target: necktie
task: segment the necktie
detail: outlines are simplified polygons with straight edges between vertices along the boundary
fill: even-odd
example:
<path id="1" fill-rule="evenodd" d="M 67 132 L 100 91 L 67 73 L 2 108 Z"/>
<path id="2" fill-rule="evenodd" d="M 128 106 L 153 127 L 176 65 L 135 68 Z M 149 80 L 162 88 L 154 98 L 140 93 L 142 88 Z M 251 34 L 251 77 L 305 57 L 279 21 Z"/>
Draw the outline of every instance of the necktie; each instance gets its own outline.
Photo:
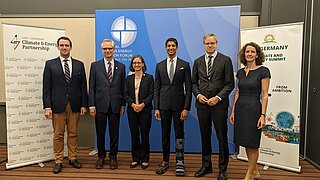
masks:
<path id="1" fill-rule="evenodd" d="M 112 81 L 112 67 L 111 62 L 108 62 L 108 68 L 107 77 L 110 84 Z"/>
<path id="2" fill-rule="evenodd" d="M 209 60 L 208 62 L 207 73 L 209 77 L 212 73 L 212 60 L 213 56 L 208 56 Z"/>
<path id="3" fill-rule="evenodd" d="M 174 73 L 174 64 L 172 58 L 170 61 L 169 77 L 171 84 L 173 79 Z"/>
<path id="4" fill-rule="evenodd" d="M 65 73 L 64 71 L 65 78 L 67 83 L 69 84 L 71 80 L 70 73 L 70 71 L 69 66 L 67 62 L 68 62 L 68 59 L 64 59 L 63 62 L 64 60 L 64 67 Z"/>

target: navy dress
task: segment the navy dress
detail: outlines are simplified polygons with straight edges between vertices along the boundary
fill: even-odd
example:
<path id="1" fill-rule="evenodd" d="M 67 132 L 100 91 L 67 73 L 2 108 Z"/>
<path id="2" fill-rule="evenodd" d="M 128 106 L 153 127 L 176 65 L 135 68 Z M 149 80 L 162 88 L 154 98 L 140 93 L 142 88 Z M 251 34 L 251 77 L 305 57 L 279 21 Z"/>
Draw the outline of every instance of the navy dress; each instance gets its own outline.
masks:
<path id="1" fill-rule="evenodd" d="M 271 78 L 270 72 L 267 67 L 262 66 L 254 70 L 250 70 L 247 76 L 246 75 L 244 68 L 243 68 L 238 71 L 236 76 L 238 80 L 239 96 L 235 105 L 234 124 L 235 143 L 244 147 L 255 148 L 259 148 L 260 144 L 261 134 L 261 129 L 257 129 L 257 124 L 259 119 L 261 115 L 261 104 L 260 100 L 261 90 L 261 79 L 266 78 Z"/>

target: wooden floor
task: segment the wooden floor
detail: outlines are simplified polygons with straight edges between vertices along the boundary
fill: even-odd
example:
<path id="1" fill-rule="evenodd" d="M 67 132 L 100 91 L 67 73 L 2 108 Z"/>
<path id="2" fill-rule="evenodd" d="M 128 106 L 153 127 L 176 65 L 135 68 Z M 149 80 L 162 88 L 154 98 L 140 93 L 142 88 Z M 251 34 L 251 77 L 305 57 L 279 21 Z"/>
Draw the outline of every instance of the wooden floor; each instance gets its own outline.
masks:
<path id="1" fill-rule="evenodd" d="M 107 164 L 104 169 L 99 170 L 95 169 L 95 162 L 98 157 L 87 155 L 93 149 L 89 148 L 80 148 L 78 158 L 84 167 L 81 169 L 76 169 L 67 164 L 68 160 L 64 159 L 63 169 L 60 174 L 53 174 L 51 170 L 53 169 L 54 161 L 46 162 L 44 167 L 42 168 L 36 164 L 9 170 L 5 170 L 5 162 L 2 162 L 7 158 L 6 147 L 0 147 L 0 172 L 0 180 L 13 179 L 41 179 L 52 180 L 57 179 L 61 180 L 66 179 L 128 179 L 132 180 L 143 179 L 163 179 L 167 180 L 176 179 L 197 179 L 193 177 L 194 173 L 201 165 L 201 154 L 185 154 L 186 176 L 182 177 L 176 177 L 174 171 L 174 163 L 172 163 L 168 171 L 163 175 L 155 175 L 156 164 L 161 161 L 162 156 L 161 153 L 152 153 L 149 168 L 143 171 L 140 167 L 133 169 L 129 168 L 131 157 L 129 152 L 120 152 L 118 155 L 119 168 L 116 170 L 109 170 Z M 293 180 L 320 179 L 320 171 L 305 161 L 301 160 L 300 163 L 302 167 L 302 173 L 300 174 L 269 167 L 267 171 L 262 170 L 263 166 L 259 164 L 259 168 L 261 175 L 261 179 L 284 179 Z M 230 158 L 228 169 L 228 175 L 229 179 L 240 179 L 244 178 L 247 166 L 247 162 L 237 160 Z M 213 154 L 213 173 L 199 179 L 203 180 L 208 179 L 216 179 L 218 171 L 217 170 L 217 162 L 218 156 Z M 172 154 L 170 161 L 174 162 L 174 154 Z"/>

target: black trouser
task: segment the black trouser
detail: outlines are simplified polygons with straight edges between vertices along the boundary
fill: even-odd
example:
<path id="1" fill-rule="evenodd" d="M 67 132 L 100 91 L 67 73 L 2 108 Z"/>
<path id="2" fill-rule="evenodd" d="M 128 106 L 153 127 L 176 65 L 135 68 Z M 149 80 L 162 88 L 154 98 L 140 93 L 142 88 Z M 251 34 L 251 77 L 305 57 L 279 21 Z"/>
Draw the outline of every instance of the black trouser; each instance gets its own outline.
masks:
<path id="1" fill-rule="evenodd" d="M 128 120 L 130 129 L 132 146 L 131 148 L 132 152 L 132 160 L 136 162 L 149 162 L 150 147 L 149 136 L 151 125 L 151 121 L 152 117 L 151 112 L 142 112 L 138 113 L 128 113 Z M 141 144 L 140 141 L 140 137 L 141 139 Z"/>
<path id="2" fill-rule="evenodd" d="M 167 110 L 160 110 L 161 121 L 162 131 L 162 139 L 163 157 L 163 161 L 168 162 L 169 162 L 170 152 L 170 141 L 171 123 L 172 119 L 173 119 L 175 134 L 175 139 L 184 139 L 184 120 L 181 121 L 180 118 L 182 110 L 177 111 Z"/>
<path id="3" fill-rule="evenodd" d="M 107 113 L 103 113 L 97 112 L 95 119 L 96 133 L 97 137 L 98 157 L 104 159 L 106 155 L 105 144 L 105 136 L 107 123 L 109 123 L 109 131 L 110 145 L 110 149 L 109 158 L 112 159 L 117 159 L 118 148 L 119 130 L 120 117 L 120 113 L 113 113 L 110 107 Z"/>
<path id="4" fill-rule="evenodd" d="M 216 109 L 209 108 L 205 109 L 197 109 L 197 114 L 199 121 L 200 129 L 201 133 L 202 147 L 202 164 L 204 167 L 208 167 L 212 168 L 211 157 L 212 149 L 211 142 L 212 126 L 212 122 L 213 122 L 218 140 L 219 144 L 219 170 L 222 171 L 226 171 L 229 159 L 228 139 L 227 136 L 227 118 L 228 110 L 227 108 L 223 109 Z"/>

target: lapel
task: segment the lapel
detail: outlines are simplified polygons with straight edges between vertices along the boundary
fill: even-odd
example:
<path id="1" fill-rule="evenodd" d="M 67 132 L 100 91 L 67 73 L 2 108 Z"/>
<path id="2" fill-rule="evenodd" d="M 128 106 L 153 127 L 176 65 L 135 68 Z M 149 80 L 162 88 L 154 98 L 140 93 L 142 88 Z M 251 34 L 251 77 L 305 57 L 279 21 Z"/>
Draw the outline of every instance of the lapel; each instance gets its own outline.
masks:
<path id="1" fill-rule="evenodd" d="M 179 73 L 180 67 L 182 67 L 182 66 L 181 62 L 179 58 L 177 58 L 176 66 L 175 69 L 173 78 L 172 82 L 174 82 L 176 78 L 176 74 Z"/>
<path id="2" fill-rule="evenodd" d="M 101 60 L 97 62 L 98 64 L 98 68 L 100 68 L 100 70 L 104 77 L 107 83 L 109 84 L 107 77 L 107 73 L 105 65 L 104 59 Z"/>
<path id="3" fill-rule="evenodd" d="M 214 74 L 216 69 L 217 69 L 218 63 L 218 62 L 220 59 L 220 57 L 218 56 L 220 56 L 218 52 L 216 56 L 213 60 L 212 67 L 212 72 L 210 76 L 210 80 L 212 78 L 213 74 Z"/>
<path id="4" fill-rule="evenodd" d="M 168 64 L 167 59 L 165 59 L 164 61 L 163 59 L 161 66 L 162 64 L 161 69 L 163 70 L 159 72 L 165 72 L 165 76 L 168 82 L 170 83 L 170 79 L 168 73 L 169 75 L 169 71 L 167 67 L 167 62 Z"/>
<path id="5" fill-rule="evenodd" d="M 207 70 L 207 65 L 205 60 L 205 56 L 204 54 L 202 58 L 201 56 L 200 63 L 199 67 L 200 65 L 199 69 L 201 70 L 202 68 L 203 72 L 203 76 L 206 77 L 207 77 L 207 73 L 208 75 Z"/>
<path id="6" fill-rule="evenodd" d="M 73 78 L 74 77 L 75 77 L 77 72 L 77 68 L 75 60 L 72 58 L 71 59 L 72 66 L 71 79 L 70 84 Z"/>
<path id="7" fill-rule="evenodd" d="M 138 97 L 139 97 L 140 100 L 140 95 L 142 91 L 142 88 L 144 84 L 146 76 L 145 73 L 143 73 L 140 84 Z"/>
<path id="8" fill-rule="evenodd" d="M 67 83 L 65 79 L 64 72 L 63 70 L 61 61 L 59 57 L 55 60 L 56 62 L 55 63 L 57 71 L 59 72 L 61 73 L 59 73 L 61 77 L 64 81 L 65 85 Z"/>
<path id="9" fill-rule="evenodd" d="M 119 71 L 118 63 L 115 59 L 114 61 L 113 73 L 112 82 L 110 83 L 113 83 L 115 79 L 115 78 Z"/>

